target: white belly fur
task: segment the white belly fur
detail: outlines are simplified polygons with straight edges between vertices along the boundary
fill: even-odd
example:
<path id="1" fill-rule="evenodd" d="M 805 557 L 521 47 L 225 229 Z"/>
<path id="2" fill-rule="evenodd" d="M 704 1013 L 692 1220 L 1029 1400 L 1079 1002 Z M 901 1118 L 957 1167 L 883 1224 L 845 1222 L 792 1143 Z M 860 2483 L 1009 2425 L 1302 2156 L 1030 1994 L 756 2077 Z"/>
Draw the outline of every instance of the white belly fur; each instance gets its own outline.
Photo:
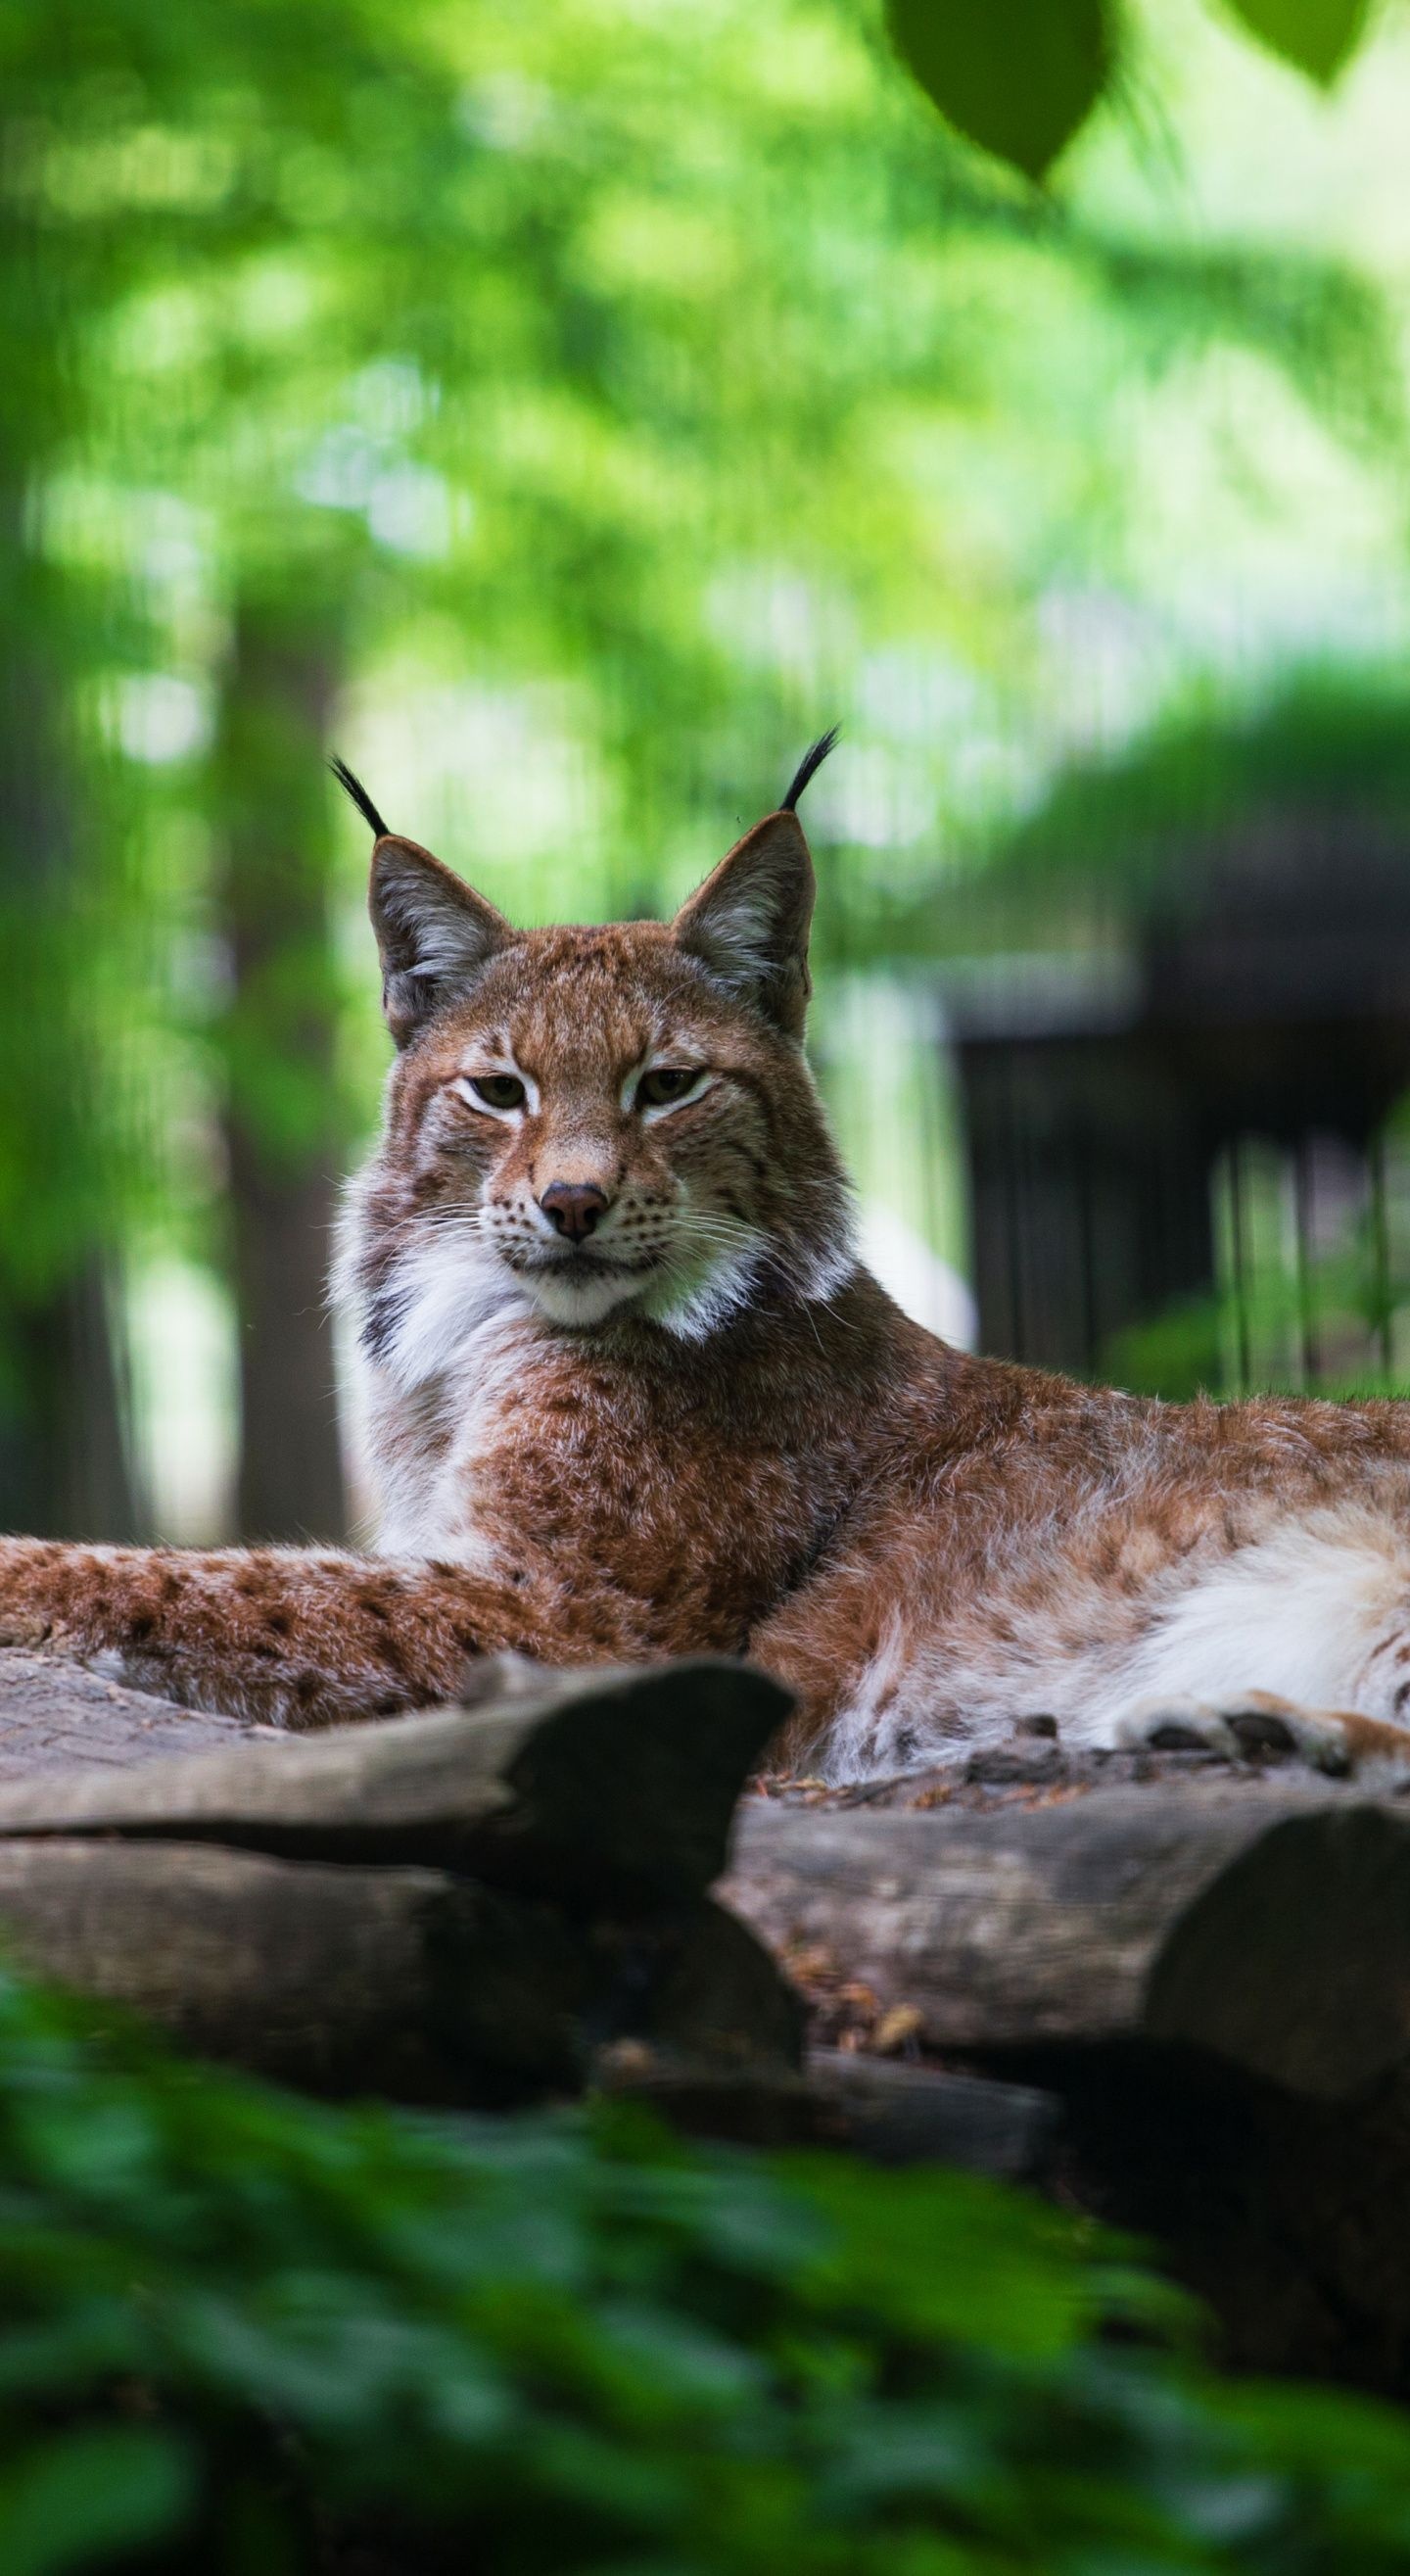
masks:
<path id="1" fill-rule="evenodd" d="M 1083 1748 L 1120 1742 L 1122 1721 L 1141 1702 L 1168 1698 L 1222 1704 L 1249 1691 L 1271 1693 L 1308 1707 L 1338 1709 L 1410 1724 L 1410 1696 L 1399 1706 L 1396 1695 L 1410 1680 L 1410 1531 L 1361 1504 L 1347 1504 L 1292 1519 L 1198 1575 L 1169 1599 L 1125 1647 L 1103 1643 L 1077 1655 L 1056 1652 L 1035 1628 L 1010 1647 L 983 1641 L 960 1653 L 944 1636 L 912 1631 L 902 1615 L 893 1617 L 852 1698 L 834 1723 L 820 1769 L 837 1782 L 927 1765 L 1005 1738 L 1017 1718 L 1042 1710 L 1056 1717 L 1066 1742 Z"/>

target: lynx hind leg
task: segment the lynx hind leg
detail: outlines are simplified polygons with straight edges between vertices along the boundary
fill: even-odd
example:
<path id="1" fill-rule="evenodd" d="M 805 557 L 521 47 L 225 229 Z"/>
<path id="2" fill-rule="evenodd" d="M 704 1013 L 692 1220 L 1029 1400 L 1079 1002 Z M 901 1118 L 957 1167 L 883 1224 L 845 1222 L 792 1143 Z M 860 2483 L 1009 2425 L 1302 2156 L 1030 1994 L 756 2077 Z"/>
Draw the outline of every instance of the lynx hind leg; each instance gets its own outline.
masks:
<path id="1" fill-rule="evenodd" d="M 1295 1755 L 1310 1767 L 1335 1777 L 1383 1775 L 1388 1783 L 1410 1780 L 1410 1730 L 1356 1713 L 1309 1708 L 1272 1692 L 1246 1691 L 1219 1703 L 1160 1695 L 1138 1703 L 1117 1720 L 1110 1738 L 1113 1748 L 1167 1750 L 1204 1748 L 1240 1762 Z"/>

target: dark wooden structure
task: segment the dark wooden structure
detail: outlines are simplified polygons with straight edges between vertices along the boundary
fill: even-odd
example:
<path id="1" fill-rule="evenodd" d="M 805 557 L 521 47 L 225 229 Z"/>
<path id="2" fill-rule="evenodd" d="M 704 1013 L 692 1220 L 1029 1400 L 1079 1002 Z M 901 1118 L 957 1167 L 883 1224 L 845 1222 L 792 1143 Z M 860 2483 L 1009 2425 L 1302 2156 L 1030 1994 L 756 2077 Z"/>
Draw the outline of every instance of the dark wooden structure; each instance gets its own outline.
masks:
<path id="1" fill-rule="evenodd" d="M 1242 1309 L 1250 1153 L 1282 1162 L 1289 1269 L 1310 1266 L 1339 1224 L 1369 1268 L 1365 1349 L 1350 1353 L 1352 1367 L 1388 1372 L 1396 1260 L 1383 1146 L 1387 1119 L 1410 1088 L 1410 818 L 1372 782 L 1362 794 L 1352 758 L 1334 779 L 1243 782 L 1228 813 L 1150 819 L 1130 772 L 1086 803 L 1088 845 L 1074 848 L 1074 815 L 1055 812 L 1053 864 L 1045 876 L 1042 816 L 1034 819 L 992 875 L 1010 953 L 942 975 L 968 1133 L 975 1271 L 982 1349 L 1088 1375 L 1106 1374 L 1123 1331 L 1222 1284 Z M 1291 1357 L 1293 1382 L 1312 1385 L 1347 1373 L 1347 1349 L 1322 1349 L 1310 1295 Z M 1261 1374 L 1242 1327 L 1240 1364 L 1225 1368 L 1225 1392 Z M 1216 1241 L 1215 1176 L 1223 1179 L 1226 1241 Z"/>

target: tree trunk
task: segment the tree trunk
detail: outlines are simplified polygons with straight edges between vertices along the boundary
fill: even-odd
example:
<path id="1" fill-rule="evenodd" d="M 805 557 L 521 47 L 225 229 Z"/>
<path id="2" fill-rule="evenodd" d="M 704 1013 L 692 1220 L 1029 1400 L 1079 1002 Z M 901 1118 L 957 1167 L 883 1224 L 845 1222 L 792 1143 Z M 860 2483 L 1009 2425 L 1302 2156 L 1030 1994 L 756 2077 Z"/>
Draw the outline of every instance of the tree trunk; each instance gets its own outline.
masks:
<path id="1" fill-rule="evenodd" d="M 0 1415 L 0 1527 L 39 1536 L 137 1541 L 149 1535 L 147 1517 L 139 1502 L 127 1446 L 120 1390 L 121 1355 L 112 1330 L 110 1292 L 101 1255 L 92 1251 L 73 1274 L 36 1296 L 0 1296 L 0 1338 L 10 1363 L 7 1399 Z"/>
<path id="2" fill-rule="evenodd" d="M 333 1345 L 325 1301 L 330 1232 L 343 1143 L 336 1098 L 336 1011 L 328 912 L 330 829 L 324 769 L 326 730 L 338 674 L 339 623 L 311 578 L 303 588 L 248 590 L 237 604 L 216 759 L 222 869 L 219 894 L 232 977 L 224 1135 L 230 1179 L 231 1255 L 238 1316 L 242 1432 L 237 1504 L 240 1535 L 252 1539 L 334 1538 L 344 1530 L 345 1510 L 335 1407 Z"/>
<path id="3" fill-rule="evenodd" d="M 110 1111 L 123 1086 L 114 1079 L 92 966 L 102 938 L 102 905 L 111 821 L 95 794 L 94 750 L 74 716 L 75 680 L 104 651 L 90 599 L 80 610 L 64 575 L 35 544 L 36 506 L 47 467 L 72 431 L 72 388 L 66 365 L 72 287 L 62 255 L 13 204 L 0 229 L 0 325 L 9 355 L 0 397 L 0 948 L 6 964 L 0 1059 L 5 1135 L 0 1161 L 0 1526 L 43 1534 L 127 1539 L 146 1535 L 126 1454 L 110 1289 L 121 1180 Z"/>

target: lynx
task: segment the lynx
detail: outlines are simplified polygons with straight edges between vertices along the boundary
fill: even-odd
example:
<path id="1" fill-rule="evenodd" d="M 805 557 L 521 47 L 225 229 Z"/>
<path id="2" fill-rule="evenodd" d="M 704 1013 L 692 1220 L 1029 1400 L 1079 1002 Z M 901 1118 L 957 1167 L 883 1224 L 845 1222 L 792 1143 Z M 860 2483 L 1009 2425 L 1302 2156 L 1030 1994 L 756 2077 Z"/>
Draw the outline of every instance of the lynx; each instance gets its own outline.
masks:
<path id="1" fill-rule="evenodd" d="M 394 1052 L 379 1144 L 348 1196 L 335 1282 L 359 1347 L 361 1431 L 381 1510 L 374 1554 L 262 1548 L 205 1553 L 0 1542 L 0 1632 L 103 1664 L 183 1702 L 300 1729 L 453 1697 L 474 1659 L 505 1651 L 551 1663 L 647 1661 L 709 1649 L 753 1657 L 792 1687 L 798 1706 L 780 1757 L 840 1781 L 936 1763 L 1041 1711 L 1076 1745 L 1113 1745 L 1174 1724 L 1226 1749 L 1262 1727 L 1335 1766 L 1410 1748 L 1410 1405 L 1275 1401 L 1171 1406 L 958 1352 L 910 1322 L 856 1260 L 852 1197 L 803 1055 L 813 868 L 795 805 L 832 738 L 810 751 L 781 806 L 746 833 L 671 922 L 520 931 L 421 846 L 390 831 L 351 772 L 338 771 L 375 835 L 369 893 Z"/>

